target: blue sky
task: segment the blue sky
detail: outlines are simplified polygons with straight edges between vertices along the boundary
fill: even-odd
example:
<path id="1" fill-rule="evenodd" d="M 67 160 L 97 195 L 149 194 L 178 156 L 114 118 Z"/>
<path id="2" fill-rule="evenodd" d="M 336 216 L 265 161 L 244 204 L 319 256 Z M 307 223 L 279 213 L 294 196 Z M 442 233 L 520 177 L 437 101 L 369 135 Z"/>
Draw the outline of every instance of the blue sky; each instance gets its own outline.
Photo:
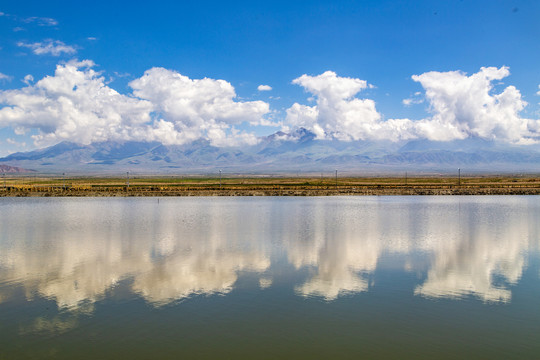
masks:
<path id="1" fill-rule="evenodd" d="M 108 2 L 23 1 L 0 1 L 0 91 L 0 99 L 0 154 L 31 149 L 68 139 L 85 142 L 120 138 L 118 127 L 130 126 L 126 139 L 142 140 L 140 123 L 148 125 L 145 134 L 156 141 L 168 128 L 155 124 L 162 119 L 177 133 L 165 142 L 180 143 L 206 136 L 216 144 L 235 144 L 231 139 L 241 132 L 249 143 L 248 135 L 266 135 L 278 130 L 304 126 L 319 131 L 319 137 L 332 136 L 342 139 L 384 138 L 399 139 L 423 137 L 447 141 L 440 133 L 453 132 L 455 138 L 475 135 L 517 143 L 536 141 L 540 76 L 540 2 L 516 0 L 500 1 L 218 1 L 106 1 Z M 76 71 L 85 72 L 95 79 L 103 77 L 101 84 L 125 96 L 123 108 L 88 115 L 88 120 L 102 125 L 73 124 L 68 115 L 54 111 L 61 125 L 28 103 L 44 98 L 59 102 L 52 88 L 35 88 L 38 81 L 46 76 L 55 76 L 55 68 L 71 62 Z M 191 79 L 222 79 L 233 87 L 237 97 L 225 105 L 236 115 L 217 119 L 223 108 L 202 114 L 208 103 L 229 96 L 222 93 L 195 101 L 196 120 L 184 112 L 167 108 L 171 101 L 183 101 L 171 93 L 164 99 L 162 86 L 170 79 L 170 91 L 177 88 L 173 80 L 179 74 Z M 478 96 L 501 94 L 511 85 L 520 93 L 508 95 L 510 107 L 495 104 L 490 114 L 479 114 L 491 98 L 472 106 L 463 94 L 450 99 L 446 97 L 449 87 L 478 73 L 482 67 L 495 67 L 500 73 L 486 75 L 466 91 L 478 90 Z M 102 128 L 116 117 L 133 117 L 116 123 L 117 130 L 95 137 L 82 136 L 90 133 L 103 133 Z M 355 110 L 354 122 L 370 121 L 370 131 L 350 126 L 348 115 Z M 14 92 L 31 86 L 28 102 L 21 102 Z M 339 97 L 330 91 L 342 86 L 353 86 Z M 144 83 L 143 73 L 153 68 L 161 68 L 169 72 L 153 72 Z M 485 125 L 503 112 L 512 119 L 495 119 L 496 126 Z M 143 114 L 132 115 L 124 109 L 130 106 L 138 107 Z M 382 124 L 390 119 L 409 119 L 408 123 Z M 462 78 L 450 80 L 450 72 L 462 71 Z M 74 60 L 92 60 L 94 66 L 76 64 Z M 212 91 L 201 85 L 192 96 Z M 77 109 L 77 116 L 84 117 L 91 107 Z M 458 101 L 452 115 L 443 109 Z M 477 115 L 461 120 L 465 113 L 472 113 L 477 104 Z M 271 86 L 271 91 L 257 91 L 260 84 Z M 366 84 L 346 82 L 346 78 L 361 80 Z M 435 72 L 415 81 L 410 77 Z M 30 74 L 34 80 L 25 84 L 22 79 Z M 139 78 L 137 90 L 129 85 Z M 317 78 L 327 71 L 336 75 Z M 407 134 L 397 133 L 396 127 L 407 130 Z M 445 125 L 440 129 L 432 129 L 435 123 Z M 292 82 L 305 74 L 311 77 Z M 20 110 L 15 121 L 13 111 Z M 145 102 L 135 104 L 135 98 Z M 276 126 L 264 126 L 271 121 Z M 370 101 L 361 103 L 353 99 Z"/>

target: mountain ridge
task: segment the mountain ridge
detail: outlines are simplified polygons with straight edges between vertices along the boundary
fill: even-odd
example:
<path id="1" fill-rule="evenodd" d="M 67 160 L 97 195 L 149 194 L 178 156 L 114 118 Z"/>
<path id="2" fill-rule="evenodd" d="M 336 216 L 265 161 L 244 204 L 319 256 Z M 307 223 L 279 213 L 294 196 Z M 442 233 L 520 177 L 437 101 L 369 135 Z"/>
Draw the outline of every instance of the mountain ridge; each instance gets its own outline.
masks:
<path id="1" fill-rule="evenodd" d="M 0 159 L 4 165 L 36 170 L 40 172 L 70 171 L 75 172 L 105 172 L 134 171 L 156 173 L 184 173 L 213 171 L 217 168 L 239 173 L 306 172 L 332 171 L 336 169 L 352 172 L 378 171 L 397 172 L 406 169 L 415 169 L 419 171 L 454 171 L 456 167 L 468 166 L 472 169 L 480 171 L 540 171 L 540 148 L 536 146 L 516 146 L 478 138 L 440 142 L 425 140 L 417 140 L 396 142 L 363 140 L 352 141 L 318 140 L 315 134 L 304 128 L 300 128 L 288 133 L 281 131 L 262 137 L 256 145 L 218 148 L 204 139 L 181 145 L 165 145 L 158 142 L 122 141 L 108 141 L 83 145 L 65 141 L 49 147 L 32 151 L 14 153 Z"/>
<path id="2" fill-rule="evenodd" d="M 9 173 L 9 174 L 18 173 L 24 173 L 35 172 L 32 170 L 26 169 L 18 167 L 6 165 L 4 164 L 0 164 L 0 173 L 4 174 Z"/>

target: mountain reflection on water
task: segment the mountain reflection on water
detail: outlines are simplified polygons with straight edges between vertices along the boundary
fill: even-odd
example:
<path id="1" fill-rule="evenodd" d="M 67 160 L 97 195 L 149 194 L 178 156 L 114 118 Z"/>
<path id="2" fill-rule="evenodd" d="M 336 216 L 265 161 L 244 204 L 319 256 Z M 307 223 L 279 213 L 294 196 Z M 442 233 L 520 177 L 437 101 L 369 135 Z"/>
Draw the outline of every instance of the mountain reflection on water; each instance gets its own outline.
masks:
<path id="1" fill-rule="evenodd" d="M 315 297 L 331 301 L 343 295 L 370 291 L 377 281 L 376 272 L 380 269 L 417 274 L 418 283 L 409 290 L 417 297 L 457 299 L 471 295 L 485 302 L 511 302 L 513 285 L 518 283 L 527 265 L 529 254 L 538 249 L 539 241 L 537 220 L 540 210 L 537 197 L 380 197 L 338 198 L 196 198 L 152 199 L 13 199 L 0 202 L 3 216 L 0 220 L 0 303 L 8 301 L 22 289 L 27 301 L 42 298 L 53 299 L 61 310 L 92 312 L 92 304 L 106 298 L 111 289 L 124 281 L 131 294 L 157 307 L 195 295 L 227 294 L 234 290 L 240 276 L 248 273 L 258 279 L 257 291 L 271 290 L 276 280 L 285 281 L 298 296 Z M 74 325 L 69 320 L 54 319 L 62 326 Z M 41 322 L 35 326 L 56 326 Z"/>

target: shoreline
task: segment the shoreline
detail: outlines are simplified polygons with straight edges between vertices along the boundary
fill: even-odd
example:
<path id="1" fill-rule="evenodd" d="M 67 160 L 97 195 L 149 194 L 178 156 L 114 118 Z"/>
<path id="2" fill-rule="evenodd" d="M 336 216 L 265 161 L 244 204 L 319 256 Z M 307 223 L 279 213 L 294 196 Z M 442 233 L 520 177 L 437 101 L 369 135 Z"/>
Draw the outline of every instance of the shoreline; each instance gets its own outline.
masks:
<path id="1" fill-rule="evenodd" d="M 86 191 L 74 190 L 38 191 L 0 191 L 0 197 L 188 197 L 199 196 L 203 197 L 212 196 L 225 196 L 229 197 L 246 196 L 360 196 L 452 196 L 475 195 L 540 195 L 540 188 L 461 188 L 445 189 L 423 188 L 410 188 L 408 189 L 355 189 L 321 190 L 299 189 L 287 189 L 277 190 L 263 189 L 257 190 L 253 189 L 243 190 L 199 190 L 165 191 L 132 191 L 128 190 L 120 191 L 102 191 L 90 190 Z"/>
<path id="2" fill-rule="evenodd" d="M 540 195 L 540 177 L 472 177 L 464 178 L 436 177 L 398 178 L 344 178 L 336 179 L 296 178 L 229 178 L 225 179 L 213 178 L 131 178 L 127 181 L 119 178 L 90 178 L 86 177 L 74 178 L 17 178 L 13 177 L 0 184 L 0 197 L 158 197 L 183 196 L 370 196 L 393 195 L 397 196 L 410 195 Z"/>

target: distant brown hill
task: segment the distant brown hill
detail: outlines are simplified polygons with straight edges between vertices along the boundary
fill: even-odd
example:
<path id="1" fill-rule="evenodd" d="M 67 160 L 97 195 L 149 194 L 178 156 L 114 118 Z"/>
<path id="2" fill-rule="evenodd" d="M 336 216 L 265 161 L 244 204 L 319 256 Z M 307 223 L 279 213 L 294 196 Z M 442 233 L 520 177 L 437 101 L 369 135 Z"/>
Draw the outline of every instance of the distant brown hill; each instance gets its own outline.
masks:
<path id="1" fill-rule="evenodd" d="M 31 170 L 18 167 L 0 164 L 0 172 L 3 173 L 25 173 L 34 172 L 34 170 Z"/>

